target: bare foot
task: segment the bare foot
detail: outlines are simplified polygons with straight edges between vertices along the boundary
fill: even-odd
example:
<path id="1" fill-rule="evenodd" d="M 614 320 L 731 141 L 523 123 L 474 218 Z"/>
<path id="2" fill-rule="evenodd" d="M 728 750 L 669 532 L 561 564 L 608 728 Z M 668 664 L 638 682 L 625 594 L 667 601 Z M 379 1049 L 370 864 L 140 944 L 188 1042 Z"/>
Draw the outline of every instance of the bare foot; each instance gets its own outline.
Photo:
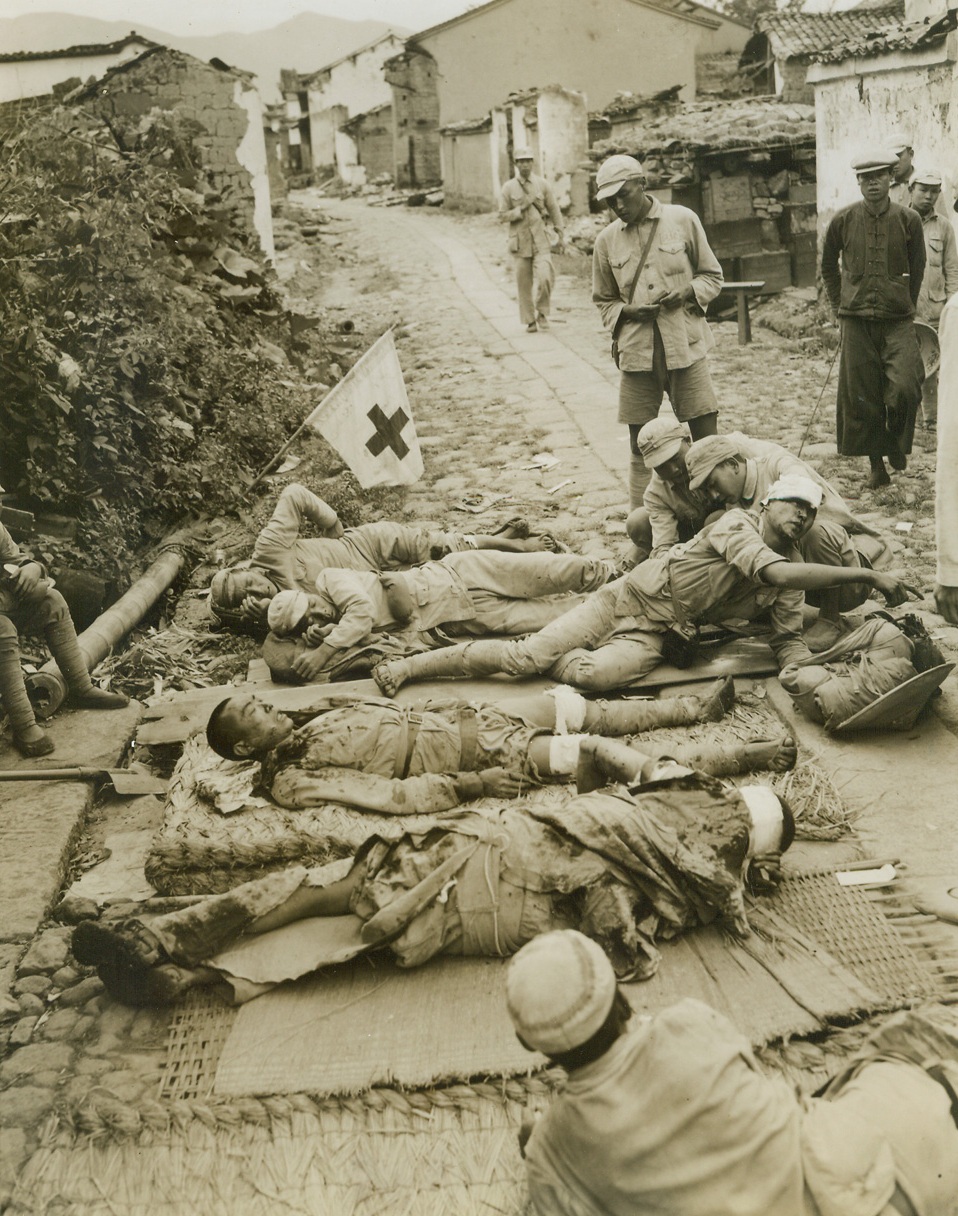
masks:
<path id="1" fill-rule="evenodd" d="M 780 739 L 751 741 L 744 746 L 749 771 L 765 770 L 775 772 L 784 772 L 793 768 L 797 759 L 797 747 L 792 737 L 784 736 Z"/>
<path id="2" fill-rule="evenodd" d="M 374 667 L 371 673 L 373 679 L 383 694 L 388 697 L 394 697 L 399 690 L 409 678 L 409 674 L 405 660 L 398 659 L 394 660 L 384 660 Z"/>
<path id="3" fill-rule="evenodd" d="M 730 675 L 717 681 L 713 688 L 709 690 L 699 698 L 702 706 L 702 721 L 720 721 L 734 704 L 736 697 L 734 682 Z"/>

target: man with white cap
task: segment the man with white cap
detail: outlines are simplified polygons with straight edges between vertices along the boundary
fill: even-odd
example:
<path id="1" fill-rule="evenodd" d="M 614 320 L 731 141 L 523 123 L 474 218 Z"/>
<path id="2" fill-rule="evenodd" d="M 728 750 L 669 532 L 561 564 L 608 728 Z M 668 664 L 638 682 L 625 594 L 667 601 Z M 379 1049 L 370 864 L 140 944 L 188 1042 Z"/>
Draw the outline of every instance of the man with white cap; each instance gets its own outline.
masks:
<path id="1" fill-rule="evenodd" d="M 910 195 L 909 186 L 912 176 L 914 161 L 914 150 L 911 136 L 903 130 L 899 129 L 891 132 L 882 142 L 882 146 L 895 155 L 895 162 L 892 167 L 892 179 L 889 192 L 890 201 L 902 207 L 910 206 Z"/>
<path id="2" fill-rule="evenodd" d="M 698 1000 L 686 998 L 652 1016 L 635 1016 L 601 947 L 575 929 L 540 934 L 516 954 L 506 970 L 506 1004 L 519 1041 L 568 1070 L 567 1085 L 528 1131 L 522 1131 L 532 1213 L 538 1216 L 726 1216 L 951 1216 L 958 1187 L 958 1067 L 958 1045 L 951 1034 L 922 1014 L 902 1013 L 876 1031 L 820 1096 L 801 1098 L 784 1078 L 763 1074 L 748 1040 L 722 1015 Z"/>
<path id="3" fill-rule="evenodd" d="M 821 273 L 831 307 L 840 320 L 841 342 L 836 422 L 838 454 L 845 456 L 867 456 L 871 467 L 867 485 L 873 490 L 890 484 L 885 455 L 895 470 L 904 470 L 911 448 L 924 371 L 914 327 L 915 307 L 920 293 L 926 258 L 921 219 L 915 211 L 888 201 L 893 167 L 899 158 L 888 150 L 876 150 L 852 161 L 863 199 L 836 213 L 827 227 L 823 245 Z"/>
<path id="4" fill-rule="evenodd" d="M 405 571 L 381 572 L 328 569 L 317 573 L 312 592 L 282 591 L 270 601 L 267 617 L 271 633 L 263 653 L 275 677 L 306 682 L 329 677 L 329 667 L 342 661 L 343 653 L 364 646 L 376 632 L 408 632 L 420 638 L 438 627 L 461 636 L 494 633 L 517 635 L 538 629 L 581 600 L 582 594 L 600 587 L 617 573 L 610 562 L 563 553 L 509 553 L 468 551 L 453 553 L 437 562 L 429 561 Z"/>
<path id="5" fill-rule="evenodd" d="M 554 240 L 557 253 L 563 249 L 563 218 L 551 188 L 545 179 L 532 172 L 534 160 L 532 149 L 519 147 L 514 150 L 515 176 L 507 181 L 501 191 L 499 202 L 499 217 L 510 225 L 509 249 L 514 258 L 520 318 L 529 333 L 548 329 L 555 274 L 551 256 Z"/>
<path id="6" fill-rule="evenodd" d="M 673 414 L 663 414 L 640 427 L 637 438 L 638 451 L 651 475 L 643 496 L 643 506 L 630 512 L 624 528 L 635 546 L 635 559 L 637 563 L 661 553 L 676 543 L 689 540 L 703 527 L 710 510 L 707 497 L 690 488 L 686 457 L 692 440 L 687 425 L 679 422 Z"/>
<path id="7" fill-rule="evenodd" d="M 930 327 L 937 333 L 941 314 L 947 300 L 958 291 L 958 240 L 951 222 L 936 212 L 936 205 L 941 196 L 942 178 L 938 173 L 920 171 L 912 177 L 909 188 L 910 206 L 921 216 L 926 250 L 926 267 L 916 307 L 916 320 Z M 938 413 L 938 369 L 927 370 L 922 390 L 922 410 L 926 429 L 936 429 Z"/>
<path id="8" fill-rule="evenodd" d="M 532 636 L 515 640 L 482 640 L 378 664 L 372 675 L 385 695 L 392 696 L 409 680 L 502 673 L 518 676 L 546 674 L 565 683 L 596 690 L 622 689 L 650 672 L 661 661 L 690 665 L 689 645 L 699 625 L 733 619 L 751 620 L 768 612 L 771 626 L 770 645 L 780 666 L 810 657 L 802 636 L 804 593 L 859 583 L 880 591 L 892 606 L 906 602 L 914 590 L 896 578 L 868 568 L 835 567 L 802 562 L 797 545 L 813 523 L 823 490 L 811 479 L 790 476 L 775 483 L 765 496 L 761 513 L 733 509 L 696 537 L 644 562 Z"/>
<path id="9" fill-rule="evenodd" d="M 250 999 L 272 985 L 377 948 L 389 947 L 402 967 L 417 966 L 440 954 L 508 957 L 539 933 L 574 924 L 612 950 L 620 976 L 649 979 L 662 961 L 656 943 L 717 920 L 739 938 L 750 934 L 743 895 L 746 881 L 758 892 L 773 891 L 780 878 L 780 857 L 794 835 L 794 820 L 786 805 L 766 786 L 732 787 L 667 760 L 655 761 L 629 748 L 628 781 L 581 794 L 558 806 L 527 802 L 482 812 L 459 811 L 397 835 L 371 836 L 358 850 L 346 877 L 330 883 L 323 872 L 295 865 L 158 918 L 86 922 L 73 933 L 72 948 L 77 962 L 96 966 L 109 992 L 124 1002 L 143 1005 L 170 1003 L 189 987 L 226 980 L 238 1000 Z M 306 919 L 315 923 L 298 927 L 294 957 L 277 948 L 271 932 Z M 320 920 L 341 917 L 332 943 Z"/>
<path id="10" fill-rule="evenodd" d="M 593 299 L 613 340 L 613 355 L 620 370 L 619 421 L 628 424 L 631 450 L 630 477 L 630 508 L 640 508 L 649 476 L 638 447 L 639 429 L 658 415 L 666 391 L 674 414 L 688 425 L 693 439 L 716 432 L 718 406 L 706 358 L 715 341 L 705 318 L 706 307 L 721 291 L 724 276 L 697 215 L 686 207 L 661 202 L 645 192 L 646 178 L 642 164 L 632 156 L 615 155 L 602 162 L 596 174 L 597 199 L 605 201 L 617 217 L 597 236 L 593 254 Z"/>

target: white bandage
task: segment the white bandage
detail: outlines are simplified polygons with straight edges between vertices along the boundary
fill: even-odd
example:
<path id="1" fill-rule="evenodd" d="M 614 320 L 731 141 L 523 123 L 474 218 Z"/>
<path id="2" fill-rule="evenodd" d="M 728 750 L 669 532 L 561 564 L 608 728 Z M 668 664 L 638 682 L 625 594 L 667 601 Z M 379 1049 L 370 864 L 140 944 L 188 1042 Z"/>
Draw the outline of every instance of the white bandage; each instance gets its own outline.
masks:
<path id="1" fill-rule="evenodd" d="M 550 742 L 549 765 L 552 774 L 558 776 L 571 775 L 575 773 L 578 763 L 581 740 L 587 736 L 579 734 L 553 735 Z"/>
<path id="2" fill-rule="evenodd" d="M 739 792 L 745 801 L 748 808 L 752 824 L 749 836 L 748 856 L 753 857 L 781 851 L 784 816 L 781 802 L 772 789 L 763 785 L 747 785 L 740 787 Z"/>
<path id="3" fill-rule="evenodd" d="M 568 685 L 559 685 L 547 691 L 546 695 L 551 696 L 555 701 L 556 718 L 555 733 L 561 735 L 581 731 L 584 723 L 588 705 L 587 700 Z"/>

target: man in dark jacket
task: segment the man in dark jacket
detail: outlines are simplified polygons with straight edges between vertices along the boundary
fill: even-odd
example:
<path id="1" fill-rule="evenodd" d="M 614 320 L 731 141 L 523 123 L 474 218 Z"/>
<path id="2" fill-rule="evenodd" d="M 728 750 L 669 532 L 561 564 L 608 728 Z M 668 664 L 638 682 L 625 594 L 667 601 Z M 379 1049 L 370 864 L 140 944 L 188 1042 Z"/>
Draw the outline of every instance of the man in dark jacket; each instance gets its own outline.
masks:
<path id="1" fill-rule="evenodd" d="M 904 470 L 911 447 L 924 372 L 914 327 L 914 317 L 926 260 L 922 223 L 918 213 L 889 201 L 893 167 L 899 159 L 893 153 L 881 151 L 856 159 L 851 165 L 857 174 L 863 200 L 837 212 L 828 226 L 823 247 L 821 273 L 832 308 L 841 320 L 841 353 L 837 407 L 837 445 L 840 456 L 868 456 L 871 468 L 868 485 L 874 489 L 891 483 L 884 459 L 886 454 L 893 469 Z"/>

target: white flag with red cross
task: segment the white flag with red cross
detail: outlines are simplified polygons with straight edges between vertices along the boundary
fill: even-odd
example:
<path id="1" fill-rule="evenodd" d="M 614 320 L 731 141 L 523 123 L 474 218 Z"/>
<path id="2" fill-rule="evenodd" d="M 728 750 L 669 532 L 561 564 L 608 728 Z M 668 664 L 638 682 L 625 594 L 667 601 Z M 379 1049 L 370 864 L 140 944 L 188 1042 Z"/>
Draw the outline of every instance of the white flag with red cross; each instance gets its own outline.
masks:
<path id="1" fill-rule="evenodd" d="M 332 389 L 303 424 L 323 436 L 345 460 L 363 488 L 385 485 L 413 484 L 423 475 L 423 463 L 400 364 L 390 329 L 366 351 L 339 384 Z"/>

